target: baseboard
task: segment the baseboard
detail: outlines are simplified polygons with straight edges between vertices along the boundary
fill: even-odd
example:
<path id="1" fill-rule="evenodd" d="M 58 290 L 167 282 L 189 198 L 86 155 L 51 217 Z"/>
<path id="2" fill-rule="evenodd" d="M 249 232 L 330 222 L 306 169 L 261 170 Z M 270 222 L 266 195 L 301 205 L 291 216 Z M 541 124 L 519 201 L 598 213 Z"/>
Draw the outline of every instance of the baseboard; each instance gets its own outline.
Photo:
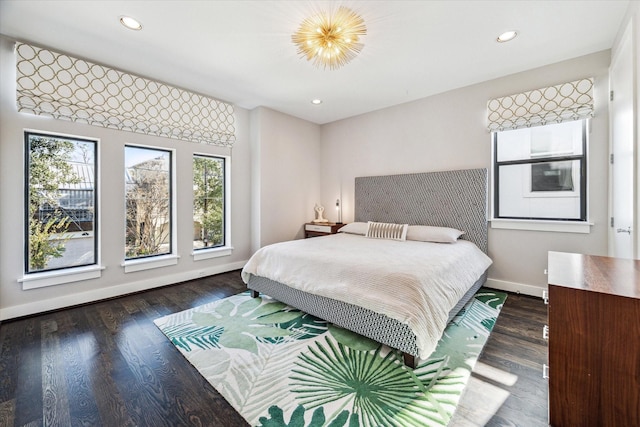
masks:
<path id="1" fill-rule="evenodd" d="M 525 284 L 494 279 L 488 278 L 485 285 L 487 287 L 494 289 L 507 291 L 536 297 L 542 297 L 542 294 L 546 287 L 542 287 Z"/>
<path id="2" fill-rule="evenodd" d="M 133 282 L 129 282 L 125 284 L 98 289 L 25 304 L 7 307 L 0 309 L 0 322 L 12 319 L 83 304 L 121 296 L 181 282 L 198 278 L 240 269 L 245 266 L 247 260 L 232 263 L 186 272 Z"/>

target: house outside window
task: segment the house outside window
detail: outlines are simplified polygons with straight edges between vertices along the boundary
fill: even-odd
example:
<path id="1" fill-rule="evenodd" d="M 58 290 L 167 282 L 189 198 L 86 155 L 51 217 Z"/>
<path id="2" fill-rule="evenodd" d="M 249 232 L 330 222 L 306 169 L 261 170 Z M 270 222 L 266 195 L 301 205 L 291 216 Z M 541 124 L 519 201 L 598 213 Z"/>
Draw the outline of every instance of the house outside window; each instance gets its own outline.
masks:
<path id="1" fill-rule="evenodd" d="M 94 265 L 98 263 L 97 228 L 97 218 L 96 211 L 97 203 L 96 176 L 97 140 L 26 131 L 25 136 L 25 274 Z"/>
<path id="2" fill-rule="evenodd" d="M 587 221 L 587 119 L 495 132 L 493 133 L 494 173 L 494 218 L 501 219 L 552 220 L 559 221 Z"/>
<path id="3" fill-rule="evenodd" d="M 221 247 L 226 244 L 225 228 L 226 222 L 226 184 L 225 180 L 226 174 L 225 158 L 212 156 L 193 155 L 193 221 L 194 227 L 193 250 L 200 250 Z"/>
<path id="4" fill-rule="evenodd" d="M 171 254 L 172 250 L 172 208 L 171 204 L 172 196 L 172 152 L 167 150 L 133 146 L 125 146 L 125 203 L 126 209 L 125 256 L 127 260 Z"/>

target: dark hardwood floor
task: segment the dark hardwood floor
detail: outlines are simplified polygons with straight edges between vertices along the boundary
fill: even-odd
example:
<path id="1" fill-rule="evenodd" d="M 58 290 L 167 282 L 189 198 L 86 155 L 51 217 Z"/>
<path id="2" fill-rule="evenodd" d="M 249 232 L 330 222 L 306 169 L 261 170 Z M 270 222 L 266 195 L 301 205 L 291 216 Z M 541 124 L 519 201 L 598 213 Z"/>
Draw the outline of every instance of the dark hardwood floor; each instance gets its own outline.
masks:
<path id="1" fill-rule="evenodd" d="M 246 422 L 188 362 L 153 324 L 154 319 L 244 291 L 239 270 L 97 303 L 0 323 L 0 427 L 23 426 L 247 426 Z M 546 308 L 541 299 L 510 294 L 482 355 L 462 403 L 450 425 L 547 426 L 547 385 L 541 374 L 548 350 L 541 336 L 546 317 Z M 492 411 L 483 399 L 496 400 L 494 396 L 503 396 Z"/>

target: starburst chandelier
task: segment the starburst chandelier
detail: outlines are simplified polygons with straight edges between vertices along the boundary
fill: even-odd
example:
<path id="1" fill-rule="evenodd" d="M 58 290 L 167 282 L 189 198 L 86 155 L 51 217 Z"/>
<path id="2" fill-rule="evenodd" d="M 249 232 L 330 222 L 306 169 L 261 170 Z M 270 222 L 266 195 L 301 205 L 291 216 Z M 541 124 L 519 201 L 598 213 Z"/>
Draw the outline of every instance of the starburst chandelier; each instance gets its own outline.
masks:
<path id="1" fill-rule="evenodd" d="M 349 8 L 341 6 L 332 14 L 320 13 L 304 20 L 297 31 L 292 36 L 292 41 L 298 46 L 298 53 L 319 68 L 337 69 L 352 60 L 363 49 L 363 44 L 359 42 L 361 36 L 366 35 L 366 28 L 363 18 Z"/>

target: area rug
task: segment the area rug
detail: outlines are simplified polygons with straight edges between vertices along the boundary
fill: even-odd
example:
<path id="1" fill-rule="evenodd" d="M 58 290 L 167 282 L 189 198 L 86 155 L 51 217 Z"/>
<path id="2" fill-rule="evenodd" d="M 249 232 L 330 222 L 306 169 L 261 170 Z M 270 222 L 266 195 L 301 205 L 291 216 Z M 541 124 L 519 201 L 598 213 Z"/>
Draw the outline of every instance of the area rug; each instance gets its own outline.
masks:
<path id="1" fill-rule="evenodd" d="M 283 426 L 317 427 L 394 426 L 446 426 L 453 414 L 476 361 L 493 327 L 507 295 L 482 288 L 448 326 L 434 353 L 413 371 L 402 364 L 402 353 L 338 327 L 265 296 L 253 299 L 247 292 L 155 320 L 156 324 L 184 356 L 252 426 L 270 427 Z"/>

